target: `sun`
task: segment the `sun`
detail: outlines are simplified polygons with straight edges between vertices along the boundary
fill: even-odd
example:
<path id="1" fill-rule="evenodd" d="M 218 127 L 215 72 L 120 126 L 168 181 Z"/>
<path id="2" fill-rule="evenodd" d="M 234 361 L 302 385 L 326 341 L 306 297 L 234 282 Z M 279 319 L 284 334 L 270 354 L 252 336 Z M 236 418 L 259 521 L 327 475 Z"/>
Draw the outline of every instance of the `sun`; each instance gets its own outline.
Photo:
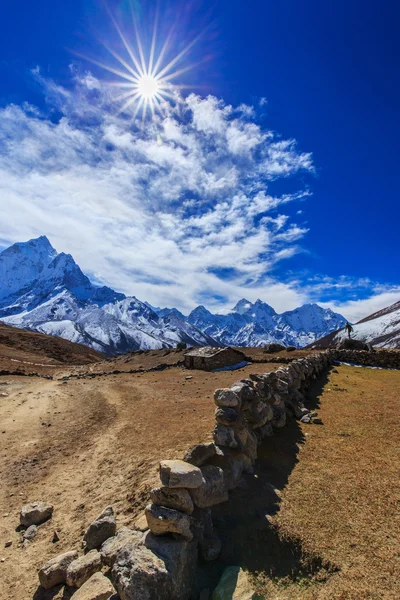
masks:
<path id="1" fill-rule="evenodd" d="M 137 86 L 137 90 L 141 96 L 150 100 L 155 98 L 160 91 L 160 85 L 157 79 L 150 75 L 143 75 L 138 81 Z"/>
<path id="2" fill-rule="evenodd" d="M 150 47 L 146 49 L 142 44 L 134 16 L 132 12 L 134 30 L 135 48 L 127 39 L 111 12 L 108 11 L 111 19 L 126 52 L 125 57 L 119 54 L 105 42 L 101 42 L 115 60 L 119 63 L 118 68 L 98 61 L 75 52 L 75 54 L 110 72 L 119 77 L 119 81 L 109 82 L 111 86 L 119 88 L 124 91 L 113 99 L 121 104 L 117 114 L 130 113 L 134 121 L 140 112 L 143 121 L 148 113 L 154 118 L 156 111 L 163 115 L 166 101 L 175 102 L 181 89 L 189 86 L 185 85 L 177 85 L 174 80 L 181 75 L 199 64 L 177 67 L 182 60 L 199 38 L 201 34 L 196 37 L 177 54 L 167 61 L 166 58 L 170 50 L 172 31 L 161 44 L 157 32 L 158 22 L 158 13 L 157 13 L 152 34 Z"/>

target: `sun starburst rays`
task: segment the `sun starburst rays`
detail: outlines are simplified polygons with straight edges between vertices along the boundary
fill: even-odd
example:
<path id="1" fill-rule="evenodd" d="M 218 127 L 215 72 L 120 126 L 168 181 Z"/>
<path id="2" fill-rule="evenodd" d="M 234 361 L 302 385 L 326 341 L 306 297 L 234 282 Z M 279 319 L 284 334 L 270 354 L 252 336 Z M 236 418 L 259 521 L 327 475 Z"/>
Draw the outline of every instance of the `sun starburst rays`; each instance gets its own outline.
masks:
<path id="1" fill-rule="evenodd" d="M 120 88 L 122 93 L 113 97 L 114 101 L 120 103 L 117 114 L 130 112 L 134 121 L 141 112 L 143 121 L 149 113 L 151 118 L 155 118 L 156 113 L 163 114 L 166 102 L 175 102 L 180 91 L 191 86 L 174 82 L 176 78 L 192 69 L 195 65 L 188 65 L 182 66 L 181 62 L 198 40 L 199 35 L 171 58 L 171 44 L 173 32 L 173 27 L 162 42 L 158 38 L 158 11 L 155 16 L 148 52 L 146 47 L 142 42 L 133 9 L 132 17 L 135 45 L 131 44 L 110 10 L 108 9 L 110 18 L 123 47 L 122 54 L 114 50 L 109 43 L 101 41 L 102 45 L 114 59 L 114 65 L 87 57 L 75 52 L 79 56 L 117 76 L 121 80 L 108 82 L 110 86 Z"/>

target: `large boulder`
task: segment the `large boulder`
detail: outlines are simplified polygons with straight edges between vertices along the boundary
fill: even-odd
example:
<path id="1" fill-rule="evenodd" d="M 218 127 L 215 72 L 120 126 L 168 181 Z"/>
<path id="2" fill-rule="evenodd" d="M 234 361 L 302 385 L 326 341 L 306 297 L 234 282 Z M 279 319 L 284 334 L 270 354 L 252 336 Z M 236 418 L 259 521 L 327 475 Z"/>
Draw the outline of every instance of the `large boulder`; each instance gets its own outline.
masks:
<path id="1" fill-rule="evenodd" d="M 67 570 L 70 564 L 78 558 L 78 552 L 74 550 L 61 554 L 56 557 L 51 559 L 40 569 L 38 574 L 40 583 L 43 588 L 48 589 L 60 584 L 65 583 L 66 579 Z"/>
<path id="2" fill-rule="evenodd" d="M 137 543 L 143 538 L 143 532 L 136 530 L 132 530 L 126 527 L 122 527 L 115 536 L 108 538 L 102 545 L 100 549 L 101 559 L 102 557 L 102 563 L 110 567 L 114 564 L 117 553 L 123 548 L 128 546 L 133 543 Z"/>
<path id="3" fill-rule="evenodd" d="M 163 535 L 169 533 L 179 534 L 185 539 L 189 541 L 193 539 L 193 534 L 190 527 L 191 525 L 191 521 L 189 516 L 176 510 L 153 504 L 151 504 L 146 507 L 145 512 L 149 528 L 154 535 Z"/>
<path id="4" fill-rule="evenodd" d="M 105 540 L 115 535 L 116 531 L 116 522 L 112 506 L 107 506 L 98 518 L 90 524 L 84 535 L 84 540 L 87 549 L 91 550 L 100 547 Z"/>
<path id="5" fill-rule="evenodd" d="M 37 525 L 47 520 L 52 516 L 53 510 L 53 506 L 46 502 L 40 501 L 30 503 L 23 506 L 20 512 L 20 522 L 22 526 L 27 527 L 33 525 Z"/>
<path id="6" fill-rule="evenodd" d="M 271 343 L 266 345 L 265 344 L 263 351 L 265 353 L 275 353 L 286 350 L 286 347 L 281 344 L 277 343 Z"/>
<path id="7" fill-rule="evenodd" d="M 257 395 L 254 385 L 252 381 L 247 379 L 243 379 L 234 383 L 231 389 L 239 398 L 243 409 L 245 409 L 256 399 Z"/>
<path id="8" fill-rule="evenodd" d="M 145 536 L 142 542 L 119 551 L 112 570 L 112 578 L 121 600 L 164 600 L 168 598 L 175 600 L 188 600 L 191 594 L 192 583 L 194 579 L 197 562 L 197 544 L 195 540 L 191 542 L 174 540 L 167 537 L 156 537 L 149 532 Z"/>
<path id="9" fill-rule="evenodd" d="M 191 490 L 191 496 L 196 506 L 200 508 L 206 508 L 220 503 L 225 502 L 229 499 L 227 489 L 226 491 L 224 480 L 224 472 L 220 467 L 212 465 L 207 465 L 200 468 L 201 469 L 203 480 L 202 485 L 198 488 Z"/>
<path id="10" fill-rule="evenodd" d="M 85 555 L 78 558 L 69 564 L 66 574 L 66 582 L 68 586 L 79 588 L 95 573 L 101 570 L 102 564 L 100 553 L 96 550 L 91 550 Z"/>
<path id="11" fill-rule="evenodd" d="M 74 600 L 109 600 L 116 592 L 116 591 L 109 579 L 99 572 L 96 572 L 77 590 L 73 596 Z"/>
<path id="12" fill-rule="evenodd" d="M 160 462 L 160 478 L 163 485 L 167 487 L 176 488 L 194 488 L 199 487 L 202 483 L 202 476 L 199 468 L 189 463 L 182 460 L 165 460 Z"/>
<path id="13" fill-rule="evenodd" d="M 369 345 L 359 340 L 346 338 L 342 340 L 336 345 L 336 349 L 341 350 L 362 350 L 369 351 L 370 349 Z"/>
<path id="14" fill-rule="evenodd" d="M 151 490 L 150 494 L 152 503 L 155 504 L 180 511 L 189 514 L 193 513 L 194 505 L 192 499 L 187 489 L 183 488 L 177 488 L 159 487 Z"/>
<path id="15" fill-rule="evenodd" d="M 245 418 L 252 426 L 254 428 L 262 427 L 266 423 L 272 420 L 273 414 L 272 406 L 268 403 L 259 400 L 252 403 L 250 408 L 244 412 Z"/>

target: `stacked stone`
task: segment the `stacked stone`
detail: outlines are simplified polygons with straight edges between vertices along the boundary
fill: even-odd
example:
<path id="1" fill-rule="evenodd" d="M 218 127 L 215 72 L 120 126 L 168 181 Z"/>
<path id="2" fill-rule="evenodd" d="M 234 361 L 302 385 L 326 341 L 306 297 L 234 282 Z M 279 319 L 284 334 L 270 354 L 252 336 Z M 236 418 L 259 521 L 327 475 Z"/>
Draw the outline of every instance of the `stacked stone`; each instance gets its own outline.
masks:
<path id="1" fill-rule="evenodd" d="M 199 549 L 204 561 L 216 560 L 221 550 L 221 543 L 214 531 L 211 516 L 211 507 L 229 500 L 229 491 L 237 486 L 244 472 L 250 472 L 257 457 L 257 446 L 266 437 L 272 435 L 273 429 L 285 426 L 287 417 L 308 418 L 308 411 L 304 406 L 305 395 L 311 382 L 338 357 L 338 351 L 330 350 L 292 361 L 288 366 L 278 368 L 275 372 L 257 375 L 238 381 L 230 388 L 216 390 L 214 396 L 216 407 L 213 443 L 198 444 L 190 449 L 181 460 L 165 460 L 160 462 L 160 486 L 151 490 L 151 502 L 144 511 L 149 530 L 144 527 L 139 531 L 123 528 L 117 532 L 112 507 L 108 507 L 89 527 L 85 534 L 84 543 L 87 553 L 79 557 L 76 551 L 68 552 L 46 563 L 39 573 L 40 583 L 47 589 L 62 582 L 80 589 L 74 595 L 81 600 L 93 600 L 100 597 L 106 599 L 111 597 L 115 591 L 109 580 L 100 573 L 101 568 L 110 567 L 113 584 L 122 600 L 158 600 L 162 598 L 189 599 Z"/>
<path id="2" fill-rule="evenodd" d="M 342 349 L 334 351 L 335 359 L 339 361 L 373 367 L 375 366 L 383 368 L 400 369 L 400 351 L 396 350 L 384 349 L 376 351 L 357 350 L 345 349 Z"/>
<path id="3" fill-rule="evenodd" d="M 159 473 L 162 486 L 151 490 L 151 503 L 146 508 L 145 514 L 150 531 L 157 536 L 172 535 L 176 541 L 185 541 L 198 543 L 202 555 L 205 560 L 213 560 L 218 557 L 221 547 L 220 541 L 213 531 L 210 507 L 228 500 L 223 471 L 219 466 L 205 463 L 217 454 L 217 448 L 212 444 L 200 444 L 190 449 L 185 456 L 185 460 L 169 460 L 161 461 Z"/>
<path id="4" fill-rule="evenodd" d="M 287 366 L 265 374 L 250 375 L 250 379 L 244 379 L 237 382 L 230 388 L 216 390 L 214 397 L 217 407 L 215 413 L 216 423 L 213 434 L 214 441 L 218 451 L 212 462 L 223 468 L 228 491 L 238 483 L 243 470 L 251 470 L 257 455 L 257 446 L 264 438 L 273 434 L 273 428 L 280 428 L 284 426 L 289 415 L 301 419 L 310 412 L 304 406 L 305 393 L 310 384 L 326 367 L 332 363 L 333 355 L 330 350 L 306 358 L 293 361 Z"/>

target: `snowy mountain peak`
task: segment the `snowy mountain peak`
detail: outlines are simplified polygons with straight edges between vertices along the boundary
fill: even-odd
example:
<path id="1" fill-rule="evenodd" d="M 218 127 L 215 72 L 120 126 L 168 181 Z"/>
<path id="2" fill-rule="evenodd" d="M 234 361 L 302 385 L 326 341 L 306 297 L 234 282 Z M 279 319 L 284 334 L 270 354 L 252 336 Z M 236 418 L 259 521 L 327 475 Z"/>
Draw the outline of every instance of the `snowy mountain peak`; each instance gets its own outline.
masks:
<path id="1" fill-rule="evenodd" d="M 171 347 L 182 341 L 190 345 L 221 345 L 260 346 L 273 341 L 292 345 L 303 346 L 346 324 L 344 318 L 315 304 L 309 304 L 279 315 L 271 306 L 259 299 L 253 303 L 244 298 L 239 301 L 231 312 L 224 314 L 214 314 L 201 305 L 194 309 L 187 318 L 176 308 L 155 308 L 133 296 L 127 297 L 105 286 L 101 287 L 94 285 L 82 271 L 71 255 L 63 252 L 58 254 L 45 235 L 27 242 L 15 244 L 0 254 L 0 318 L 10 324 L 59 336 L 113 354 L 139 349 Z"/>
<path id="2" fill-rule="evenodd" d="M 213 316 L 213 314 L 207 309 L 202 305 L 200 305 L 194 309 L 190 314 L 189 317 L 196 318 Z"/>
<path id="3" fill-rule="evenodd" d="M 253 304 L 249 301 L 247 299 L 243 298 L 243 299 L 239 300 L 232 310 L 232 312 L 235 312 L 239 314 L 243 314 L 247 312 L 248 310 L 252 308 Z"/>
<path id="4" fill-rule="evenodd" d="M 14 244 L 0 253 L 0 298 L 6 298 L 24 289 L 37 279 L 42 272 L 58 254 L 44 235 L 38 238 L 22 243 L 18 242 Z"/>

